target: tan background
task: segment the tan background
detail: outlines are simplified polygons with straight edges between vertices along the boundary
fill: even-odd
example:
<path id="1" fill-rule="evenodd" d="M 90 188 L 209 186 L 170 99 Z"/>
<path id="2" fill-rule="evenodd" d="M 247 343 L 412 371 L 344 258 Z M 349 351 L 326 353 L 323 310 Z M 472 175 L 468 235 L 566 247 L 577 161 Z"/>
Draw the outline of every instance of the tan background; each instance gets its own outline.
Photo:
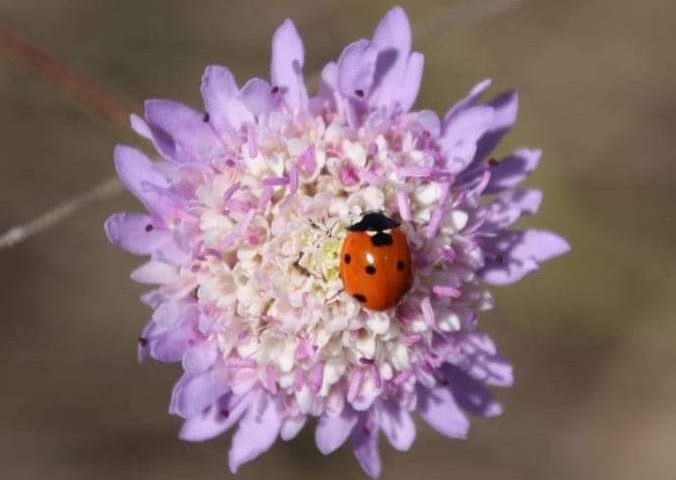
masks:
<path id="1" fill-rule="evenodd" d="M 495 421 L 477 421 L 467 442 L 449 441 L 422 427 L 412 452 L 399 455 L 383 444 L 384 479 L 676 479 L 676 341 L 675 199 L 674 132 L 676 125 L 676 2 L 669 0 L 456 0 L 403 1 L 419 34 L 434 31 L 416 43 L 426 56 L 426 74 L 418 103 L 441 111 L 483 76 L 493 77 L 497 88 L 518 86 L 522 96 L 520 123 L 503 148 L 535 144 L 545 149 L 544 163 L 530 183 L 546 189 L 545 205 L 535 222 L 563 233 L 573 244 L 573 252 L 515 287 L 498 290 L 498 308 L 483 321 L 516 366 L 517 382 L 513 390 L 499 392 L 507 413 Z M 148 313 L 136 299 L 142 289 L 127 279 L 137 260 L 107 245 L 100 225 L 111 212 L 138 207 L 127 193 L 92 205 L 52 229 L 0 255 L 0 479 L 218 479 L 226 477 L 227 437 L 196 446 L 176 440 L 179 422 L 165 412 L 177 368 L 135 361 L 135 340 Z M 270 34 L 283 17 L 294 17 L 306 41 L 310 72 L 336 56 L 346 43 L 367 34 L 390 5 L 384 1 L 181 1 L 0 0 L 0 18 L 61 59 L 136 102 L 153 95 L 174 98 L 198 105 L 198 82 L 204 65 L 219 62 L 231 66 L 240 80 L 267 73 Z M 0 63 L 0 230 L 18 224 L 112 175 L 111 150 L 124 137 L 58 94 L 45 82 L 3 59 Z M 299 440 L 278 446 L 241 472 L 239 479 L 364 478 L 346 448 L 327 459 L 316 452 L 309 430 Z"/>

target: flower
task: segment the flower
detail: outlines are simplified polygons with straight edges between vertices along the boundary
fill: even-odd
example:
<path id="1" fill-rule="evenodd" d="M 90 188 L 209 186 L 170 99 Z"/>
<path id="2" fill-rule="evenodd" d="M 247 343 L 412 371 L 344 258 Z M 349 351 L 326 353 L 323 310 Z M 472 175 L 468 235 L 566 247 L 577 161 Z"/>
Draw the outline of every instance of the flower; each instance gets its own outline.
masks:
<path id="1" fill-rule="evenodd" d="M 303 79 L 304 48 L 294 24 L 287 19 L 273 35 L 270 82 L 255 77 L 240 88 L 227 67 L 208 66 L 202 80 L 203 113 L 169 100 L 147 100 L 143 117 L 131 116 L 132 129 L 152 142 L 159 155 L 155 162 L 131 147 L 117 146 L 114 156 L 117 175 L 148 211 L 144 214 L 117 213 L 104 225 L 110 242 L 134 254 L 151 258 L 131 274 L 134 281 L 158 286 L 141 299 L 155 311 L 138 341 L 140 357 L 182 363 L 184 372 L 173 391 L 169 411 L 186 419 L 179 436 L 188 441 L 206 441 L 237 425 L 228 460 L 233 472 L 271 447 L 277 439 L 291 440 L 312 416 L 318 420 L 315 433 L 318 450 L 327 455 L 350 439 L 359 464 L 372 478 L 380 475 L 379 432 L 398 450 L 408 450 L 416 436 L 415 414 L 448 438 L 465 438 L 469 427 L 468 413 L 491 418 L 503 411 L 486 387 L 512 385 L 512 366 L 498 354 L 492 340 L 478 329 L 478 314 L 494 305 L 487 286 L 513 283 L 570 247 L 561 237 L 546 231 L 510 227 L 522 216 L 536 213 L 542 196 L 538 190 L 517 188 L 539 163 L 540 150 L 520 149 L 500 161 L 490 158 L 491 151 L 516 121 L 517 94 L 509 91 L 484 104 L 479 99 L 491 82 L 483 80 L 441 118 L 429 110 L 411 111 L 419 89 L 423 66 L 423 54 L 411 51 L 411 29 L 404 11 L 396 6 L 379 22 L 372 39 L 349 44 L 338 60 L 323 67 L 318 94 L 310 97 Z M 341 242 L 347 228 L 365 212 L 383 210 L 400 221 L 411 247 L 414 265 L 413 286 L 397 306 L 385 312 L 367 311 L 342 290 L 338 266 Z"/>

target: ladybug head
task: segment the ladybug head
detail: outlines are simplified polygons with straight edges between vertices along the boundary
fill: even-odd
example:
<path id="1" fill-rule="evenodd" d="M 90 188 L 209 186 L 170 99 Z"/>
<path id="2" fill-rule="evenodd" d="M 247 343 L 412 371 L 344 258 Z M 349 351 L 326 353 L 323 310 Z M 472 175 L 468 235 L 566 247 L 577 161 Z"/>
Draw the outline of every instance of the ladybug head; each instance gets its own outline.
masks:
<path id="1" fill-rule="evenodd" d="M 399 227 L 400 223 L 388 217 L 383 212 L 380 211 L 376 212 L 368 212 L 363 215 L 360 221 L 348 227 L 348 231 L 353 231 L 355 232 L 360 231 L 381 232 L 385 230 L 390 230 Z"/>

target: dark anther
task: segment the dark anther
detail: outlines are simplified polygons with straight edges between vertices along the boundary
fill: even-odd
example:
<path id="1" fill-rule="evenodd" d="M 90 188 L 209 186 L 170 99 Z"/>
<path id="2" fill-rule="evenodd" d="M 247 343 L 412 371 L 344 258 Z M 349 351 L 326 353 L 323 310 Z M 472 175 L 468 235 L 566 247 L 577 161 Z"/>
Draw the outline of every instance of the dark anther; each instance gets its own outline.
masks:
<path id="1" fill-rule="evenodd" d="M 358 301 L 361 303 L 363 303 L 367 301 L 366 297 L 360 294 L 354 294 L 353 297 Z"/>
<path id="2" fill-rule="evenodd" d="M 498 161 L 494 158 L 490 158 L 488 162 L 491 167 L 494 167 L 498 165 Z"/>
<path id="3" fill-rule="evenodd" d="M 375 360 L 370 358 L 362 357 L 360 357 L 359 360 L 360 363 L 367 365 L 371 365 L 375 363 Z"/>
<path id="4" fill-rule="evenodd" d="M 504 259 L 502 255 L 497 255 L 495 260 L 498 264 L 502 264 L 504 261 Z"/>
<path id="5" fill-rule="evenodd" d="M 152 224 L 147 224 L 145 227 L 145 231 L 147 232 L 151 232 L 154 228 Z"/>
<path id="6" fill-rule="evenodd" d="M 271 94 L 276 95 L 279 91 L 279 87 L 277 86 L 273 86 L 271 89 Z"/>
<path id="7" fill-rule="evenodd" d="M 359 98 L 363 98 L 364 96 L 364 91 L 360 89 L 358 89 L 354 91 L 355 95 L 359 97 Z"/>
<path id="8" fill-rule="evenodd" d="M 397 270 L 401 271 L 405 269 L 406 265 L 403 261 L 399 260 L 397 263 Z"/>
<path id="9" fill-rule="evenodd" d="M 220 411 L 220 415 L 225 418 L 228 418 L 230 415 L 230 411 L 227 409 L 221 409 Z"/>
<path id="10" fill-rule="evenodd" d="M 208 112 L 205 112 L 202 119 L 204 120 L 202 121 L 206 123 L 210 121 L 210 116 Z"/>
<path id="11" fill-rule="evenodd" d="M 145 347 L 148 343 L 148 339 L 147 339 L 144 337 L 139 337 L 138 340 L 138 344 L 143 347 Z"/>
<path id="12" fill-rule="evenodd" d="M 372 275 L 376 273 L 376 269 L 373 265 L 370 265 L 366 266 L 365 270 L 367 274 Z"/>
<path id="13" fill-rule="evenodd" d="M 347 265 L 348 264 L 351 262 L 351 258 L 350 254 L 345 254 L 344 257 L 344 261 Z"/>

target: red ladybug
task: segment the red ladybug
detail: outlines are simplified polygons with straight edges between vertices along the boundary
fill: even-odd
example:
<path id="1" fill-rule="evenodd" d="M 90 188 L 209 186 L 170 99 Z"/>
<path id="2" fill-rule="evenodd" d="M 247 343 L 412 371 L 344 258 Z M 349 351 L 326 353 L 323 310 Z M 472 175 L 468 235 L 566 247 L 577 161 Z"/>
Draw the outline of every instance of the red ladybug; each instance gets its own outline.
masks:
<path id="1" fill-rule="evenodd" d="M 400 224 L 378 211 L 364 214 L 361 220 L 348 228 L 348 233 L 342 244 L 340 259 L 340 273 L 345 291 L 362 304 L 365 308 L 378 311 L 386 310 L 396 305 L 410 287 L 412 276 L 410 252 L 406 235 L 399 229 Z"/>

